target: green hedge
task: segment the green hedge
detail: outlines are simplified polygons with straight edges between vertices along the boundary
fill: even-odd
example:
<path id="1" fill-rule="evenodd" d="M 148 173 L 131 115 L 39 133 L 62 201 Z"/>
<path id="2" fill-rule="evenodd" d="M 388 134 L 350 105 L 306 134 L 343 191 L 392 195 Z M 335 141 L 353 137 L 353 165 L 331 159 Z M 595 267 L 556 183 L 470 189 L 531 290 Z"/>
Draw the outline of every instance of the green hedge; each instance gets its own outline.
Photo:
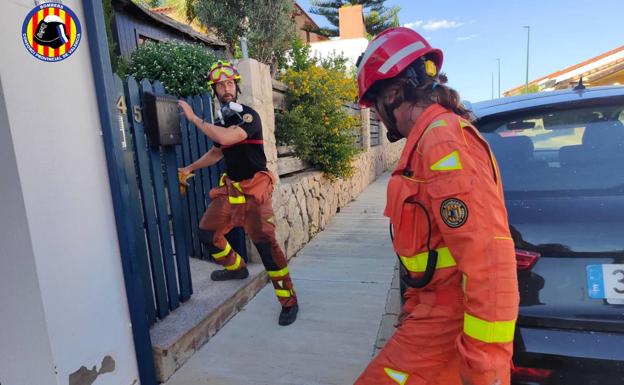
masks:
<path id="1" fill-rule="evenodd" d="M 201 94 L 211 90 L 207 83 L 207 75 L 210 67 L 218 58 L 203 46 L 173 41 L 165 42 L 147 42 L 134 51 L 129 64 L 128 73 L 138 79 L 146 78 L 152 81 L 158 80 L 162 82 L 167 92 L 176 96 L 187 96 Z"/>

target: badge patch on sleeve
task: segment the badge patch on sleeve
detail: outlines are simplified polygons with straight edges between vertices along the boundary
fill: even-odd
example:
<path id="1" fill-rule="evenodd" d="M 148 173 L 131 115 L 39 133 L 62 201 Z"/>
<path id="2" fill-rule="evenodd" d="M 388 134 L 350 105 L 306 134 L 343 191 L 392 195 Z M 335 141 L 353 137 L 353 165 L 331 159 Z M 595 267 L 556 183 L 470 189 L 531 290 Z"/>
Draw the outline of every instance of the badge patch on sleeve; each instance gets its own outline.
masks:
<path id="1" fill-rule="evenodd" d="M 446 225 L 452 228 L 458 228 L 464 225 L 468 217 L 468 209 L 465 203 L 458 199 L 454 198 L 450 198 L 442 202 L 440 209 L 440 213 L 442 218 Z"/>
<path id="2" fill-rule="evenodd" d="M 243 121 L 246 123 L 251 123 L 253 120 L 253 116 L 250 114 L 248 113 L 243 115 Z"/>

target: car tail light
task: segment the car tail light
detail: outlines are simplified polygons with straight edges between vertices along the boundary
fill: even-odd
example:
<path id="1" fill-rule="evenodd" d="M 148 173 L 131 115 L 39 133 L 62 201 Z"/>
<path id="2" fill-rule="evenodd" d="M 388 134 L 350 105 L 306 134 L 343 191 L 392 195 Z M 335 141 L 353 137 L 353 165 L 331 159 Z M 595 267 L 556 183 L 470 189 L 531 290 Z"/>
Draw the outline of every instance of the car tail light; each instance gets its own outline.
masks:
<path id="1" fill-rule="evenodd" d="M 515 249 L 516 253 L 517 267 L 518 270 L 530 270 L 535 265 L 537 261 L 540 257 L 540 253 L 534 252 L 519 249 Z"/>
<path id="2" fill-rule="evenodd" d="M 512 381 L 534 382 L 541 383 L 548 380 L 552 374 L 552 370 L 543 369 L 520 367 L 514 367 L 511 372 L 511 377 Z"/>

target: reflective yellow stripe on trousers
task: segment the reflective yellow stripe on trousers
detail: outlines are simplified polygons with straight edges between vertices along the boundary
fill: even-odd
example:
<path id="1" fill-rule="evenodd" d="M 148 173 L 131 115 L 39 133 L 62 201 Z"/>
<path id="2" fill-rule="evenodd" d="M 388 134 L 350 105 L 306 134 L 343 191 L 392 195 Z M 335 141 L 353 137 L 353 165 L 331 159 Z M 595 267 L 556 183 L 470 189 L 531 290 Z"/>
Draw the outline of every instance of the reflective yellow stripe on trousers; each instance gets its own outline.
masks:
<path id="1" fill-rule="evenodd" d="M 232 265 L 226 266 L 225 267 L 226 270 L 231 270 L 231 271 L 240 269 L 239 268 L 241 263 L 241 258 L 237 253 L 235 262 Z"/>
<path id="2" fill-rule="evenodd" d="M 275 292 L 278 297 L 285 298 L 290 298 L 292 295 L 290 290 L 279 289 L 275 289 Z"/>
<path id="3" fill-rule="evenodd" d="M 488 343 L 507 343 L 513 341 L 516 320 L 506 321 L 500 321 L 490 322 L 465 313 L 464 316 L 464 333 L 473 338 Z"/>
<path id="4" fill-rule="evenodd" d="M 232 249 L 230 244 L 226 242 L 226 246 L 224 250 L 220 252 L 212 254 L 212 255 L 215 259 L 219 259 L 224 257 L 228 255 Z"/>
<path id="5" fill-rule="evenodd" d="M 402 256 L 400 257 L 403 264 L 408 271 L 415 273 L 420 273 L 425 271 L 427 266 L 428 254 L 427 252 L 424 252 L 410 257 Z M 438 258 L 436 268 L 437 269 L 456 266 L 456 262 L 453 257 L 450 251 L 447 247 L 443 247 L 436 250 L 438 253 Z"/>
<path id="6" fill-rule="evenodd" d="M 246 200 L 244 195 L 243 195 L 235 197 L 236 196 L 228 196 L 230 205 L 231 204 L 242 204 L 246 203 Z M 225 185 L 224 178 L 228 175 L 225 173 L 223 173 L 219 181 L 219 186 L 221 187 Z M 242 189 L 239 182 L 233 182 L 233 186 L 240 192 L 243 193 Z"/>
<path id="7" fill-rule="evenodd" d="M 286 267 L 282 269 L 277 271 L 267 271 L 270 278 L 278 278 L 285 277 L 289 272 L 288 267 Z"/>

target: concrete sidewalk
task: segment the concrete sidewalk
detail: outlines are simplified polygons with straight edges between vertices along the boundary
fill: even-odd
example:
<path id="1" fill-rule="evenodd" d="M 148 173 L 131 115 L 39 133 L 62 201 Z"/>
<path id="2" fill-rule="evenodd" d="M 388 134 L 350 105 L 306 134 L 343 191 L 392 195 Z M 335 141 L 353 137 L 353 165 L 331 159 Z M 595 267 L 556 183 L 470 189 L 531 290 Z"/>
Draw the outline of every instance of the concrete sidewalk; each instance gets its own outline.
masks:
<path id="1" fill-rule="evenodd" d="M 254 298 L 181 368 L 171 378 L 165 385 L 351 385 L 371 359 L 394 272 L 395 257 L 390 246 L 387 220 L 382 214 L 385 203 L 385 189 L 389 174 L 385 173 L 354 201 L 338 213 L 329 225 L 290 261 L 290 269 L 300 302 L 299 319 L 291 326 L 281 327 L 276 323 L 280 307 L 275 298 L 272 286 L 268 285 Z"/>

